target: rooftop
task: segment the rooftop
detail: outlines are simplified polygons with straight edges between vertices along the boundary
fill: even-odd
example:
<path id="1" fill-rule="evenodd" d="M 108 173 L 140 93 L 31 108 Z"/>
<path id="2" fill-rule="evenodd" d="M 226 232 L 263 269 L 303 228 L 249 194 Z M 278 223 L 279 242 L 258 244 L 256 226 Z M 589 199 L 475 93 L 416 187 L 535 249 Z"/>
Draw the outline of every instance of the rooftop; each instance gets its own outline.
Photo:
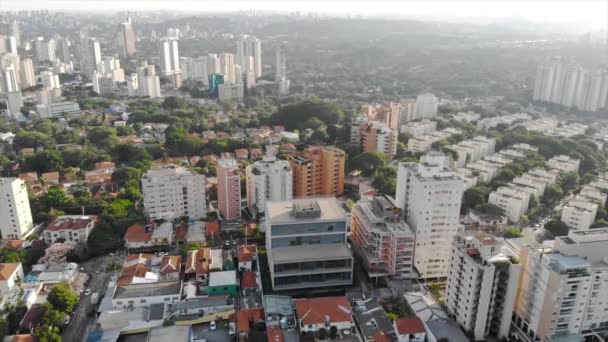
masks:
<path id="1" fill-rule="evenodd" d="M 162 282 L 142 284 L 120 285 L 116 288 L 113 299 L 123 299 L 144 297 L 174 295 L 181 295 L 181 281 L 166 281 Z"/>
<path id="2" fill-rule="evenodd" d="M 451 342 L 468 342 L 469 340 L 460 328 L 460 326 L 454 321 L 450 319 L 440 318 L 429 321 L 427 321 L 426 324 L 428 328 L 436 339 L 438 341 L 444 339 Z"/>
<path id="3" fill-rule="evenodd" d="M 312 324 L 324 324 L 328 319 L 332 322 L 348 322 L 352 320 L 352 309 L 346 297 L 342 296 L 340 297 L 329 297 L 315 298 L 295 299 L 294 302 L 297 316 L 305 325 Z"/>
<path id="4" fill-rule="evenodd" d="M 128 228 L 124 239 L 128 242 L 147 242 L 151 240 L 152 235 L 151 230 L 153 229 L 151 225 L 145 225 L 137 223 Z"/>
<path id="5" fill-rule="evenodd" d="M 256 308 L 250 309 L 240 310 L 236 312 L 236 330 L 237 334 L 243 332 L 249 331 L 249 324 L 251 318 L 254 323 L 260 321 L 264 321 L 265 319 L 264 312 L 264 308 Z"/>
<path id="6" fill-rule="evenodd" d="M 233 285 L 237 285 L 236 270 L 231 271 L 211 272 L 209 275 L 209 287 Z"/>
<path id="7" fill-rule="evenodd" d="M 0 281 L 5 281 L 9 279 L 17 270 L 21 264 L 22 263 L 0 263 Z"/>
<path id="8" fill-rule="evenodd" d="M 346 214 L 335 197 L 319 197 L 317 198 L 309 198 L 295 199 L 287 201 L 269 202 L 267 204 L 266 216 L 268 221 L 272 224 L 283 223 L 292 223 L 304 221 L 319 220 L 329 221 L 330 220 L 346 220 Z"/>
<path id="9" fill-rule="evenodd" d="M 47 226 L 47 230 L 53 231 L 74 230 L 78 230 L 85 229 L 89 224 L 97 219 L 97 216 L 85 216 L 69 215 L 64 216 L 59 216 Z"/>
<path id="10" fill-rule="evenodd" d="M 407 335 L 411 334 L 424 333 L 425 329 L 423 324 L 420 318 L 416 316 L 411 317 L 407 317 L 401 318 L 395 321 L 396 330 L 399 335 Z"/>
<path id="11" fill-rule="evenodd" d="M 241 289 L 253 289 L 257 288 L 256 274 L 257 273 L 252 271 L 242 272 Z"/>
<path id="12" fill-rule="evenodd" d="M 273 262 L 278 263 L 285 263 L 298 261 L 315 260 L 327 260 L 352 258 L 352 251 L 348 248 L 346 244 L 327 244 L 323 245 L 309 245 L 293 246 L 277 248 L 274 248 L 270 251 Z"/>

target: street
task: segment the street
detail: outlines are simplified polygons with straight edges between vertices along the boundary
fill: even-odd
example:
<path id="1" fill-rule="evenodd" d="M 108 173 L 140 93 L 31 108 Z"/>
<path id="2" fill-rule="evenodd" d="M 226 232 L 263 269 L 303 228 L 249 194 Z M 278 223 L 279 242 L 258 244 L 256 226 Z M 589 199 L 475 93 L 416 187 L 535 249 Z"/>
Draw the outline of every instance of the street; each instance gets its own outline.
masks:
<path id="1" fill-rule="evenodd" d="M 62 341 L 85 341 L 91 326 L 95 327 L 96 315 L 90 315 L 91 310 L 96 306 L 91 304 L 90 298 L 93 293 L 99 293 L 100 297 L 105 294 L 107 285 L 111 274 L 108 270 L 108 266 L 115 261 L 122 263 L 124 257 L 118 253 L 113 255 L 106 255 L 92 259 L 78 265 L 84 269 L 84 272 L 88 273 L 91 277 L 87 284 L 86 288 L 91 290 L 87 296 L 82 293 L 80 299 L 71 316 L 70 322 L 65 328 L 62 334 Z M 101 297 L 98 302 L 101 301 Z"/>

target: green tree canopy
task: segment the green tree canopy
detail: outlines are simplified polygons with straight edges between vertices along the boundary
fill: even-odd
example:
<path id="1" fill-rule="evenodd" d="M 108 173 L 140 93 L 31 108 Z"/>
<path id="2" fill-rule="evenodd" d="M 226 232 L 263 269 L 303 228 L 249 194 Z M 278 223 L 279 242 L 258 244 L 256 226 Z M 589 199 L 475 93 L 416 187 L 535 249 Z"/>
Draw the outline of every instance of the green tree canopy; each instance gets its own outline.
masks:
<path id="1" fill-rule="evenodd" d="M 14 140 L 14 145 L 16 149 L 21 149 L 27 147 L 45 147 L 53 145 L 55 142 L 53 138 L 45 133 L 33 131 L 27 131 L 23 130 L 16 133 Z"/>
<path id="2" fill-rule="evenodd" d="M 561 199 L 564 195 L 564 193 L 560 186 L 559 186 L 555 184 L 549 184 L 546 188 L 544 193 L 543 200 L 544 203 L 551 204 L 555 203 Z"/>
<path id="3" fill-rule="evenodd" d="M 504 215 L 504 210 L 498 206 L 490 203 L 482 203 L 475 206 L 475 210 L 484 213 L 495 215 Z"/>
<path id="4" fill-rule="evenodd" d="M 560 220 L 551 220 L 544 225 L 544 229 L 548 231 L 554 236 L 564 236 L 568 234 L 569 228 L 566 223 Z"/>
<path id="5" fill-rule="evenodd" d="M 345 113 L 343 108 L 337 104 L 317 99 L 313 99 L 293 104 L 282 105 L 277 112 L 271 117 L 271 122 L 274 124 L 284 124 L 288 130 L 307 128 L 306 123 L 313 118 L 317 118 L 318 119 L 327 125 L 335 125 L 344 117 Z"/>
<path id="6" fill-rule="evenodd" d="M 373 180 L 372 185 L 381 193 L 393 196 L 395 195 L 397 173 L 395 167 L 383 167 L 378 169 L 377 169 Z"/>
<path id="7" fill-rule="evenodd" d="M 101 127 L 96 127 L 89 131 L 87 135 L 87 138 L 90 144 L 94 146 L 108 151 L 115 146 L 118 142 L 117 134 L 115 129 L 111 127 L 103 126 L 99 126 Z"/>
<path id="8" fill-rule="evenodd" d="M 386 165 L 387 159 L 383 153 L 379 152 L 365 152 L 360 154 L 353 158 L 350 162 L 350 168 L 353 170 L 361 170 L 365 176 L 370 176 L 378 169 Z"/>
<path id="9" fill-rule="evenodd" d="M 55 309 L 65 313 L 70 313 L 78 302 L 79 298 L 70 288 L 66 283 L 61 283 L 54 286 L 49 293 L 47 299 Z"/>
<path id="10" fill-rule="evenodd" d="M 504 238 L 506 239 L 511 238 L 515 238 L 523 236 L 521 232 L 518 228 L 514 227 L 507 227 L 504 231 Z"/>
<path id="11" fill-rule="evenodd" d="M 574 172 L 567 172 L 565 173 L 561 173 L 558 180 L 558 183 L 564 193 L 567 193 L 577 188 L 579 183 L 579 177 L 578 173 Z"/>

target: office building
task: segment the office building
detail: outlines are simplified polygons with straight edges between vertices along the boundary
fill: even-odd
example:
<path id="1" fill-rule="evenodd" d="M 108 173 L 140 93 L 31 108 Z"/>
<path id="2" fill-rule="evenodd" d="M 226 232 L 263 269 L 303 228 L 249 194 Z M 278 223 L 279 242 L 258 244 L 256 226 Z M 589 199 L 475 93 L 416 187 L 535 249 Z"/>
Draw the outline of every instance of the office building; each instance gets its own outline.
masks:
<path id="1" fill-rule="evenodd" d="M 398 163 L 398 169 L 396 195 L 396 204 L 405 215 L 406 221 L 416 235 L 416 245 L 415 266 L 421 278 L 426 279 L 447 277 L 449 260 L 450 246 L 454 236 L 465 228 L 459 224 L 461 202 L 464 186 L 464 181 L 449 169 L 449 158 L 441 153 L 437 152 L 431 152 L 422 157 L 420 163 Z"/>
<path id="2" fill-rule="evenodd" d="M 61 38 L 57 40 L 56 49 L 56 55 L 59 60 L 64 63 L 69 64 L 72 62 L 71 51 L 71 42 L 66 38 Z"/>
<path id="3" fill-rule="evenodd" d="M 241 173 L 235 160 L 231 159 L 221 158 L 217 163 L 216 167 L 217 171 L 217 178 L 218 208 L 223 217 L 227 220 L 234 220 L 241 217 Z"/>
<path id="4" fill-rule="evenodd" d="M 205 177 L 180 167 L 168 167 L 164 168 L 154 168 L 145 173 L 142 177 L 142 193 L 144 200 L 144 206 L 147 213 L 151 220 L 160 220 L 158 219 L 170 220 L 183 217 L 188 217 L 192 219 L 201 219 L 206 217 L 206 208 Z"/>
<path id="5" fill-rule="evenodd" d="M 46 42 L 43 37 L 38 37 L 34 42 L 34 50 L 36 59 L 40 62 L 54 62 L 56 58 L 56 43 L 54 39 L 50 39 Z"/>
<path id="6" fill-rule="evenodd" d="M 15 50 L 17 49 L 16 48 L 21 46 L 21 34 L 19 24 L 17 21 L 14 21 L 10 24 L 9 29 L 9 36 L 14 38 L 15 44 Z M 12 52 L 15 53 L 17 52 Z"/>
<path id="7" fill-rule="evenodd" d="M 97 66 L 101 61 L 101 53 L 99 41 L 93 38 L 84 37 L 82 43 L 81 59 L 80 64 L 80 69 L 82 73 L 86 75 L 90 79 L 92 76 L 93 72 L 97 70 Z"/>
<path id="8" fill-rule="evenodd" d="M 33 226 L 33 221 L 31 212 L 26 184 L 23 180 L 16 178 L 0 178 L 0 197 L 3 199 L 0 202 L 0 232 L 3 239 L 23 239 L 32 232 Z"/>
<path id="9" fill-rule="evenodd" d="M 133 56 L 136 52 L 136 37 L 131 20 L 131 18 L 128 18 L 127 21 L 120 24 L 117 36 L 118 49 L 120 57 L 127 58 Z"/>
<path id="10" fill-rule="evenodd" d="M 439 102 L 437 97 L 430 93 L 426 93 L 417 96 L 415 108 L 416 108 L 416 119 L 430 118 L 436 116 L 438 111 L 438 106 Z"/>
<path id="11" fill-rule="evenodd" d="M 359 129 L 361 146 L 361 150 L 365 152 L 379 152 L 383 154 L 388 158 L 386 159 L 391 161 L 396 153 L 398 138 L 398 132 L 394 129 L 389 128 L 384 122 L 370 121 L 359 126 Z"/>
<path id="12" fill-rule="evenodd" d="M 40 118 L 53 118 L 63 116 L 75 116 L 80 114 L 81 112 L 78 102 L 66 101 L 61 102 L 54 102 L 47 105 L 37 105 L 36 110 Z"/>
<path id="13" fill-rule="evenodd" d="M 445 305 L 448 311 L 465 331 L 469 332 L 475 341 L 485 340 L 491 337 L 499 339 L 508 338 L 515 301 L 521 273 L 521 266 L 518 261 L 517 254 L 498 241 L 491 235 L 478 233 L 473 235 L 459 235 L 455 237 L 451 249 L 448 279 L 446 285 Z"/>
<path id="14" fill-rule="evenodd" d="M 294 197 L 299 197 L 323 195 L 341 196 L 344 191 L 345 152 L 335 147 L 325 146 L 307 147 L 301 155 L 290 155 L 288 159 L 293 171 L 293 191 Z"/>
<path id="15" fill-rule="evenodd" d="M 351 250 L 347 243 L 347 231 L 346 214 L 337 199 L 330 197 L 306 198 L 275 202 L 267 202 L 266 209 L 266 247 L 270 272 L 272 287 L 275 291 L 352 285 L 353 277 L 353 258 Z"/>
<path id="16" fill-rule="evenodd" d="M 246 35 L 241 37 L 237 41 L 236 63 L 242 67 L 243 72 L 249 72 L 253 70 L 255 77 L 261 77 L 263 69 L 262 59 L 261 40 L 251 35 Z"/>
<path id="17" fill-rule="evenodd" d="M 101 97 L 111 96 L 114 92 L 115 88 L 115 83 L 112 74 L 101 74 L 94 72 L 92 76 L 93 91 L 97 93 Z"/>
<path id="18" fill-rule="evenodd" d="M 274 147 L 271 145 L 266 147 L 266 154 L 263 159 L 247 166 L 246 170 L 247 202 L 248 207 L 254 210 L 258 213 L 263 214 L 265 210 L 266 201 L 284 201 L 291 200 L 293 196 L 293 173 L 288 161 L 282 160 L 277 160 L 274 153 Z"/>
<path id="19" fill-rule="evenodd" d="M 60 89 L 61 87 L 60 81 L 59 79 L 59 75 L 54 74 L 52 71 L 48 70 L 40 71 L 39 78 L 43 86 L 49 89 Z"/>
<path id="20" fill-rule="evenodd" d="M 244 97 L 244 86 L 241 82 L 240 84 L 218 84 L 217 88 L 218 92 L 218 99 L 220 102 L 231 101 L 241 102 Z"/>
<path id="21" fill-rule="evenodd" d="M 218 97 L 219 87 L 220 84 L 224 84 L 224 77 L 222 74 L 214 73 L 209 75 L 209 95 L 212 97 Z"/>
<path id="22" fill-rule="evenodd" d="M 608 247 L 608 228 L 598 228 L 587 230 L 570 230 L 568 236 L 558 237 L 554 240 L 540 244 L 535 241 L 523 239 L 508 240 L 519 252 L 519 259 L 523 269 L 518 289 L 517 299 L 514 311 L 515 317 L 514 321 L 526 336 L 534 340 L 571 341 L 582 341 L 584 337 L 593 335 L 608 325 L 608 264 L 606 260 L 606 251 Z"/>
<path id="23" fill-rule="evenodd" d="M 376 196 L 369 200 L 361 200 L 352 208 L 351 238 L 354 251 L 362 262 L 364 268 L 370 278 L 391 276 L 397 278 L 416 278 L 417 276 L 413 269 L 415 241 L 415 236 L 400 214 L 400 209 L 395 206 L 394 199 L 385 196 Z"/>

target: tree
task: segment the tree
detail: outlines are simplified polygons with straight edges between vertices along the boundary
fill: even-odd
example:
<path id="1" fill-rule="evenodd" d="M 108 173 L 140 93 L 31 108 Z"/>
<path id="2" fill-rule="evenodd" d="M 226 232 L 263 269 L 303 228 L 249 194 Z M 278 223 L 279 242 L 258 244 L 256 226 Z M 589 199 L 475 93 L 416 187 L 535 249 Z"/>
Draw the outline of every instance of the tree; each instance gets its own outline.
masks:
<path id="1" fill-rule="evenodd" d="M 142 175 L 139 169 L 131 167 L 120 168 L 116 169 L 112 175 L 112 182 L 116 183 L 120 187 L 126 187 L 130 185 L 135 183 L 139 184 Z"/>
<path id="2" fill-rule="evenodd" d="M 47 299 L 55 309 L 65 313 L 70 313 L 79 300 L 78 296 L 72 291 L 66 283 L 61 283 L 56 285 L 55 285 L 49 293 Z"/>
<path id="3" fill-rule="evenodd" d="M 395 168 L 391 167 L 382 167 L 377 170 L 374 177 L 372 184 L 379 192 L 389 195 L 394 196 L 396 188 L 396 181 L 397 173 Z"/>
<path id="4" fill-rule="evenodd" d="M 556 203 L 558 201 L 563 197 L 564 193 L 562 189 L 558 185 L 554 184 L 550 184 L 546 187 L 543 198 L 543 202 L 550 204 Z"/>
<path id="5" fill-rule="evenodd" d="M 528 207 L 530 210 L 535 209 L 539 207 L 539 202 L 537 198 L 534 194 L 531 194 L 530 196 L 529 205 Z"/>
<path id="6" fill-rule="evenodd" d="M 579 177 L 578 173 L 574 172 L 567 172 L 565 173 L 561 173 L 558 180 L 558 185 L 560 186 L 564 193 L 567 193 L 577 188 L 579 183 Z"/>
<path id="7" fill-rule="evenodd" d="M 39 173 L 43 173 L 53 171 L 57 171 L 62 165 L 63 161 L 61 155 L 58 151 L 49 149 L 43 151 L 34 153 L 26 155 L 24 161 L 24 170 L 31 171 L 35 171 Z"/>
<path id="8" fill-rule="evenodd" d="M 14 139 L 14 145 L 16 149 L 21 149 L 27 147 L 46 147 L 54 144 L 54 140 L 48 135 L 40 132 L 32 131 L 18 131 Z"/>
<path id="9" fill-rule="evenodd" d="M 163 101 L 161 105 L 162 108 L 165 109 L 169 110 L 173 110 L 181 108 L 185 105 L 185 101 L 183 98 L 174 96 L 167 96 Z"/>
<path id="10" fill-rule="evenodd" d="M 504 237 L 505 239 L 512 238 L 517 238 L 523 236 L 523 235 L 519 229 L 515 227 L 507 227 L 504 231 Z"/>
<path id="11" fill-rule="evenodd" d="M 280 124 L 285 125 L 288 130 L 301 129 L 305 127 L 305 123 L 312 118 L 317 118 L 327 125 L 334 125 L 339 123 L 344 116 L 344 109 L 337 104 L 317 99 L 313 99 L 297 103 L 285 105 L 281 106 L 277 112 L 273 114 L 270 120 L 272 124 Z"/>
<path id="12" fill-rule="evenodd" d="M 128 199 L 119 199 L 114 201 L 107 206 L 104 213 L 111 216 L 115 219 L 120 219 L 125 218 L 129 214 L 129 210 L 133 207 L 133 202 Z"/>
<path id="13" fill-rule="evenodd" d="M 387 159 L 383 153 L 379 152 L 365 152 L 360 154 L 351 160 L 350 165 L 350 169 L 354 170 L 358 169 L 362 171 L 365 176 L 371 176 L 375 170 L 382 167 L 386 165 Z"/>
<path id="14" fill-rule="evenodd" d="M 465 212 L 469 209 L 474 208 L 481 204 L 487 203 L 487 197 L 491 189 L 484 185 L 480 184 L 473 187 L 464 192 L 463 196 L 462 211 Z"/>
<path id="15" fill-rule="evenodd" d="M 58 310 L 54 308 L 52 304 L 47 302 L 42 305 L 42 312 L 43 324 L 53 326 L 57 326 L 61 325 L 65 321 L 66 313 Z"/>
<path id="16" fill-rule="evenodd" d="M 41 325 L 36 329 L 34 334 L 38 339 L 39 342 L 63 342 L 61 337 L 59 328 L 56 326 L 45 325 Z"/>
<path id="17" fill-rule="evenodd" d="M 117 134 L 115 129 L 111 127 L 103 126 L 93 128 L 90 132 L 88 132 L 87 138 L 90 144 L 94 146 L 98 147 L 107 151 L 114 147 L 118 142 Z"/>
<path id="18" fill-rule="evenodd" d="M 484 213 L 501 216 L 504 215 L 504 210 L 498 206 L 490 203 L 482 203 L 475 206 L 475 210 Z"/>
<path id="19" fill-rule="evenodd" d="M 53 136 L 57 134 L 59 130 L 59 125 L 58 125 L 54 123 L 49 119 L 43 119 L 39 120 L 34 124 L 33 129 L 38 132 L 43 133 L 49 136 Z"/>
<path id="20" fill-rule="evenodd" d="M 69 207 L 71 203 L 69 199 L 63 190 L 57 187 L 53 187 L 48 190 L 45 194 L 41 196 L 41 200 L 45 205 L 47 209 L 53 208 L 58 209 Z"/>
<path id="21" fill-rule="evenodd" d="M 118 136 L 126 136 L 135 134 L 135 129 L 129 126 L 120 126 L 115 128 Z"/>
<path id="22" fill-rule="evenodd" d="M 569 228 L 566 223 L 560 220 L 551 220 L 544 225 L 544 229 L 548 231 L 554 236 L 564 236 L 568 234 Z"/>

